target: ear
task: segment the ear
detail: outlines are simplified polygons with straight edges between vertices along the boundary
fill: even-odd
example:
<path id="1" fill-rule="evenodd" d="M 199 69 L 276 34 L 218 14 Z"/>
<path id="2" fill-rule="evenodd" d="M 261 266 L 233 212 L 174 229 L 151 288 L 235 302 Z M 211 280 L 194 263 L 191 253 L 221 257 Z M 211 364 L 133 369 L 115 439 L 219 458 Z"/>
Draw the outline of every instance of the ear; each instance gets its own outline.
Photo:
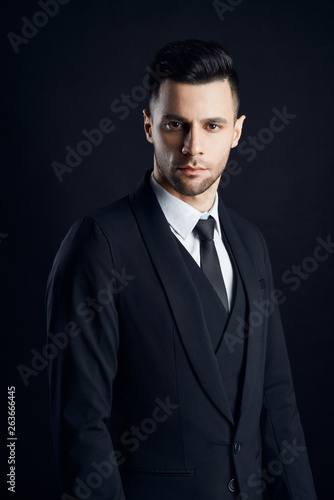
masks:
<path id="1" fill-rule="evenodd" d="M 147 142 L 153 143 L 152 130 L 152 118 L 150 112 L 146 109 L 143 110 L 144 124 L 144 128 L 146 136 L 146 139 L 149 141 Z"/>
<path id="2" fill-rule="evenodd" d="M 243 115 L 237 119 L 234 126 L 234 131 L 233 140 L 231 148 L 233 148 L 237 146 L 240 138 L 241 136 L 243 124 L 246 117 L 247 116 Z"/>

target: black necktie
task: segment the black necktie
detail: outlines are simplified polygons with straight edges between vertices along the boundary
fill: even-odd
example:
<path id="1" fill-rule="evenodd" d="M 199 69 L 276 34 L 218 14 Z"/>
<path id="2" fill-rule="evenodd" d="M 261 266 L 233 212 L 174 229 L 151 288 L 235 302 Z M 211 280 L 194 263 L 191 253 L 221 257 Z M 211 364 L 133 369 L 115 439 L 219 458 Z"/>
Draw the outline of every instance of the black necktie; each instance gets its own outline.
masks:
<path id="1" fill-rule="evenodd" d="M 211 215 L 207 220 L 200 219 L 193 230 L 198 234 L 200 241 L 200 262 L 202 270 L 212 285 L 218 295 L 226 310 L 228 311 L 228 298 L 221 270 L 218 256 L 213 239 L 215 221 Z"/>

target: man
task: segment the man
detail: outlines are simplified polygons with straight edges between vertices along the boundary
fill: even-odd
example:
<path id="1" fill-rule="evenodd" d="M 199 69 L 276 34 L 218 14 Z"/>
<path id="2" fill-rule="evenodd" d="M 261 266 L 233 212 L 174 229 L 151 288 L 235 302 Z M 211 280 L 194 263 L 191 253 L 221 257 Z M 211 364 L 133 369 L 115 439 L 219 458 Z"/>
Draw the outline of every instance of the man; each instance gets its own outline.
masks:
<path id="1" fill-rule="evenodd" d="M 144 110 L 145 137 L 154 146 L 154 166 L 130 195 L 82 219 L 71 228 L 57 255 L 49 278 L 47 292 L 48 325 L 50 342 L 59 342 L 59 331 L 64 344 L 49 365 L 51 423 L 65 498 L 113 500 L 188 500 L 263 499 L 316 500 L 303 433 L 296 404 L 286 348 L 278 310 L 279 294 L 274 291 L 268 253 L 262 236 L 256 227 L 226 207 L 216 192 L 231 149 L 238 144 L 245 116 L 238 117 L 238 79 L 230 57 L 219 44 L 192 40 L 170 43 L 161 49 L 152 64 L 152 75 L 162 75 L 158 82 L 151 77 L 150 110 Z"/>

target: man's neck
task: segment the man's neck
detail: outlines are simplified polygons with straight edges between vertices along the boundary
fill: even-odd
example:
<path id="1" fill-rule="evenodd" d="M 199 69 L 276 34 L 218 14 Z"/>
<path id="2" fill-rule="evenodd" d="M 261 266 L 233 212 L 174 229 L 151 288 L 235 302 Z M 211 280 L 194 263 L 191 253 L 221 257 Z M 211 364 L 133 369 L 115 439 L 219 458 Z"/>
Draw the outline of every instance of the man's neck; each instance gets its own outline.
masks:
<path id="1" fill-rule="evenodd" d="M 209 211 L 212 207 L 215 201 L 217 189 L 219 184 L 219 179 L 208 189 L 204 192 L 198 195 L 191 196 L 187 196 L 179 193 L 171 187 L 168 183 L 163 181 L 159 175 L 157 179 L 154 171 L 154 179 L 168 192 L 177 198 L 188 204 L 200 212 L 204 213 Z"/>

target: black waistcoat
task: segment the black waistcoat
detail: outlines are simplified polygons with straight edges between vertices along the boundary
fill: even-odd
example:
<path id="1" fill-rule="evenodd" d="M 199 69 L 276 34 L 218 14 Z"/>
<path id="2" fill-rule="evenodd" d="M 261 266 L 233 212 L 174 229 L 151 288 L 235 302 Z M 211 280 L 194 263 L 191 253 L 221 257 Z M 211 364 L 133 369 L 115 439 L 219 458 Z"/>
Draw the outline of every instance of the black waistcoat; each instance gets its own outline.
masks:
<path id="1" fill-rule="evenodd" d="M 227 241 L 224 237 L 224 243 L 229 254 L 234 270 L 234 290 L 232 304 L 230 314 L 226 311 L 214 289 L 202 270 L 176 237 L 180 252 L 188 268 L 190 276 L 200 296 L 204 316 L 214 352 L 216 356 L 222 379 L 232 413 L 237 422 L 240 407 L 242 390 L 244 378 L 247 343 L 238 332 L 242 331 L 242 326 L 246 320 L 247 308 L 247 303 L 243 285 L 236 263 Z"/>

